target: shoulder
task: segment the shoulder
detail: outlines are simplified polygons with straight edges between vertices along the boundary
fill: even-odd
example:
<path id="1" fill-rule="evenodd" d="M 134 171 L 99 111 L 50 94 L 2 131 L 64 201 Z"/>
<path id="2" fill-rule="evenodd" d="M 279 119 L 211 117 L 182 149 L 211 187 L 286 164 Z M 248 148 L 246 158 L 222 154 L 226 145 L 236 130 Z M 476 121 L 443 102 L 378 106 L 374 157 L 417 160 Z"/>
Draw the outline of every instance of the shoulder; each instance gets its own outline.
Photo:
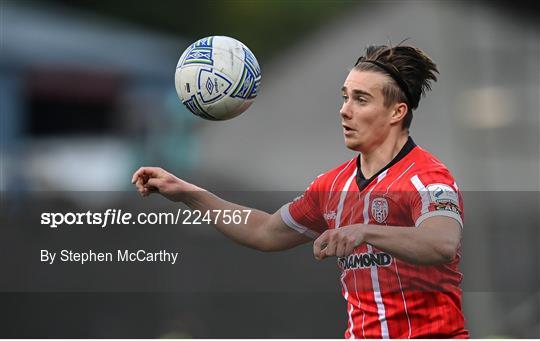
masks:
<path id="1" fill-rule="evenodd" d="M 322 189 L 326 190 L 331 191 L 336 187 L 343 181 L 345 181 L 349 178 L 355 174 L 356 168 L 356 162 L 357 156 L 351 159 L 344 162 L 338 166 L 333 168 L 328 171 L 321 174 L 313 181 L 310 187 L 316 186 L 318 189 Z"/>
<path id="2" fill-rule="evenodd" d="M 447 166 L 434 155 L 420 146 L 416 146 L 413 152 L 412 159 L 414 163 L 409 172 L 412 176 L 417 175 L 427 179 L 434 178 L 442 178 L 448 180 L 455 180 L 451 172 Z"/>
<path id="3" fill-rule="evenodd" d="M 408 175 L 410 185 L 414 191 L 422 192 L 424 191 L 433 196 L 443 195 L 451 196 L 453 199 L 460 192 L 455 179 L 448 167 L 435 156 L 421 147 L 417 146 L 414 151 L 414 165 Z"/>
<path id="4" fill-rule="evenodd" d="M 435 156 L 422 148 L 417 146 L 414 151 L 414 165 L 407 177 L 406 191 L 410 194 L 407 197 L 411 206 L 415 226 L 419 226 L 425 219 L 435 216 L 445 216 L 453 218 L 458 221 L 461 226 L 463 226 L 463 202 L 461 194 L 454 178 L 449 169 Z"/>

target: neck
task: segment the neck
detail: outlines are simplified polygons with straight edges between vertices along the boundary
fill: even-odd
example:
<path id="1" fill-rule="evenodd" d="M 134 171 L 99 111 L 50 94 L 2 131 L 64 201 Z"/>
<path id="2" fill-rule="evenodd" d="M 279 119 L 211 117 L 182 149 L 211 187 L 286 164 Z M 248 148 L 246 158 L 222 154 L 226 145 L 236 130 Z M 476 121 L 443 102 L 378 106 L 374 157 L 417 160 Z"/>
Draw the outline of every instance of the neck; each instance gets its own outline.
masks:
<path id="1" fill-rule="evenodd" d="M 408 138 L 408 131 L 401 131 L 394 137 L 389 136 L 382 144 L 376 146 L 370 150 L 361 153 L 361 169 L 362 173 L 366 179 L 370 178 L 389 163 L 393 160 L 406 143 Z"/>

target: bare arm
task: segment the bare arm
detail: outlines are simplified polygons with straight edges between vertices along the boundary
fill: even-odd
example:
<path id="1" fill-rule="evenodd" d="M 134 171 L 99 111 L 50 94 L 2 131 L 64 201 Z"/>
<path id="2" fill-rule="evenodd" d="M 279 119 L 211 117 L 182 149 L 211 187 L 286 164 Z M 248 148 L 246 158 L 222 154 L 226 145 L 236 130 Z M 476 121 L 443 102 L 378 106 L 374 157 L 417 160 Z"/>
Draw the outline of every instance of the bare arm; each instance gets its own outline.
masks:
<path id="1" fill-rule="evenodd" d="M 240 224 L 225 224 L 220 217 L 214 226 L 227 237 L 242 245 L 262 251 L 276 251 L 288 249 L 312 240 L 311 239 L 291 229 L 282 221 L 279 211 L 272 214 L 226 201 L 203 189 L 180 179 L 160 168 L 154 167 L 142 167 L 134 173 L 132 180 L 143 198 L 153 193 L 159 193 L 172 201 L 183 202 L 192 209 L 199 210 L 204 213 L 208 211 L 212 217 L 212 221 L 216 221 L 214 210 L 252 210 L 247 220 L 243 219 Z"/>
<path id="2" fill-rule="evenodd" d="M 448 263 L 454 259 L 461 239 L 461 227 L 457 221 L 449 217 L 441 216 L 435 216 L 425 220 L 419 227 L 394 227 L 357 224 L 333 230 L 329 230 L 322 234 L 314 243 L 314 257 L 320 260 L 329 256 L 345 256 L 351 254 L 355 247 L 363 243 L 367 243 L 398 258 L 411 263 L 428 265 Z"/>

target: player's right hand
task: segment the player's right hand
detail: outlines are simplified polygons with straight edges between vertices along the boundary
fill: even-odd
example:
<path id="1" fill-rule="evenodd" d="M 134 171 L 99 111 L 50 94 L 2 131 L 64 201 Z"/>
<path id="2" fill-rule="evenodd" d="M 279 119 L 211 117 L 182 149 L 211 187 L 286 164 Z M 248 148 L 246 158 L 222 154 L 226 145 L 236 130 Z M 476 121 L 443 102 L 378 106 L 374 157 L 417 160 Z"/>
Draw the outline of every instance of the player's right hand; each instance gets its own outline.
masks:
<path id="1" fill-rule="evenodd" d="M 132 182 L 136 187 L 139 192 L 144 198 L 152 193 L 159 193 L 161 194 L 170 200 L 175 201 L 182 201 L 184 195 L 191 191 L 197 190 L 195 186 L 184 181 L 178 178 L 172 174 L 159 167 L 141 167 L 132 175 Z"/>

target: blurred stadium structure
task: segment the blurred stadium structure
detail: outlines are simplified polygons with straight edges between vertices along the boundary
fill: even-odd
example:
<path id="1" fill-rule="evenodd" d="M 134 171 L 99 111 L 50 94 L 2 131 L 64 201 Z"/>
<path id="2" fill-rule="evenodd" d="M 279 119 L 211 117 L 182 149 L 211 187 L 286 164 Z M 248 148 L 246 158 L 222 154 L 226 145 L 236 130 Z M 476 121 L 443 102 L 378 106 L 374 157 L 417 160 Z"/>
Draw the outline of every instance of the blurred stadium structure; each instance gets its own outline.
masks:
<path id="1" fill-rule="evenodd" d="M 408 41 L 426 51 L 438 64 L 441 77 L 415 113 L 411 133 L 416 142 L 434 153 L 453 171 L 462 190 L 484 192 L 486 214 L 466 227 L 473 229 L 476 238 L 493 242 L 471 245 L 464 239 L 464 276 L 498 279 L 501 269 L 516 267 L 510 260 L 498 259 L 500 251 L 507 248 L 521 252 L 523 269 L 532 269 L 532 282 L 539 284 L 539 226 L 534 224 L 515 246 L 505 245 L 511 224 L 538 222 L 538 201 L 510 204 L 498 194 L 514 191 L 540 192 L 540 39 L 539 24 L 483 2 L 403 1 L 351 6 L 350 12 L 322 26 L 317 32 L 304 36 L 262 65 L 263 76 L 260 94 L 249 112 L 229 122 L 205 122 L 191 116 L 179 102 L 174 91 L 173 70 L 181 51 L 190 43 L 186 37 L 163 34 L 61 7 L 2 1 L 0 73 L 1 142 L 0 187 L 1 191 L 38 190 L 80 191 L 85 190 L 119 191 L 129 189 L 130 173 L 141 164 L 162 166 L 211 190 L 303 190 L 316 175 L 355 155 L 344 148 L 337 114 L 340 104 L 339 90 L 349 68 L 367 44 Z M 540 291 L 525 294 L 479 290 L 464 292 L 464 307 L 473 337 L 540 337 Z M 523 223 L 493 219 L 493 210 L 523 209 Z M 173 337 L 218 335 L 205 333 L 183 334 L 173 320 L 168 327 L 156 327 L 159 333 L 170 329 Z M 142 303 L 152 307 L 171 304 L 164 294 L 156 301 L 150 296 Z M 95 320 L 91 336 L 107 336 L 98 324 L 106 321 Z M 198 311 L 196 298 L 191 300 L 183 314 Z M 203 323 L 192 315 L 182 317 L 196 325 Z M 303 334 L 277 334 L 269 330 L 263 336 L 283 336 Z M 130 315 L 119 326 L 128 327 Z M 206 301 L 206 309 L 212 309 L 212 301 Z M 324 316 L 316 324 L 329 323 Z M 173 315 L 168 308 L 160 313 Z M 345 320 L 344 310 L 338 318 Z"/>
<path id="2" fill-rule="evenodd" d="M 163 158 L 173 163 L 178 153 L 183 156 L 175 168 L 192 167 L 197 148 L 192 139 L 198 122 L 178 103 L 170 75 L 174 67 L 173 60 L 179 49 L 188 43 L 182 39 L 153 33 L 80 13 L 75 15 L 59 7 L 51 11 L 49 7 L 19 6 L 12 2 L 2 5 L 2 54 L 1 71 L 2 91 L 2 141 L 3 155 L 9 162 L 3 163 L 1 186 L 2 190 L 122 190 L 129 186 L 128 179 L 136 165 L 157 162 Z M 145 155 L 154 155 L 156 159 L 145 159 Z"/>

